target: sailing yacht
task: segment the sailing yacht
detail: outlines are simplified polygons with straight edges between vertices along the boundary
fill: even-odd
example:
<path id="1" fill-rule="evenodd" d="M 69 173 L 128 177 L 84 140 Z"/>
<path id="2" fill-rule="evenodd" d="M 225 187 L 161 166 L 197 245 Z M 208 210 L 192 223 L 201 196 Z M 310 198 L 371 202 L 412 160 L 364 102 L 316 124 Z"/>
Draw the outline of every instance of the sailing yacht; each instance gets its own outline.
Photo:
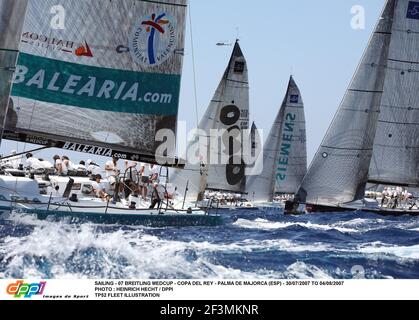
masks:
<path id="1" fill-rule="evenodd" d="M 395 209 L 383 208 L 377 201 L 365 199 L 366 187 L 368 183 L 391 186 L 408 187 L 417 187 L 419 183 L 418 161 L 419 157 L 419 108 L 417 104 L 419 100 L 419 16 L 415 10 L 419 6 L 419 2 L 408 0 L 387 0 L 383 11 L 366 50 L 338 111 L 297 193 L 296 201 L 307 204 L 308 211 L 313 212 L 358 210 L 369 211 L 382 214 L 419 214 L 412 209 L 415 205 L 405 209 Z M 294 205 L 290 202 L 287 207 L 292 211 Z"/>
<path id="2" fill-rule="evenodd" d="M 246 167 L 244 159 L 243 142 L 239 152 L 232 152 L 229 142 L 237 136 L 244 137 L 244 132 L 249 129 L 249 91 L 247 63 L 240 46 L 239 41 L 236 41 L 232 54 L 226 69 L 213 97 L 204 115 L 199 124 L 197 133 L 189 144 L 187 149 L 189 154 L 195 158 L 190 160 L 183 169 L 175 170 L 172 175 L 171 181 L 178 189 L 179 194 L 184 196 L 187 201 L 206 206 L 207 204 L 204 200 L 206 190 L 214 193 L 227 194 L 245 193 L 245 173 Z M 225 132 L 226 136 L 215 143 L 211 136 L 211 132 Z M 222 163 L 222 158 L 227 158 L 229 163 Z M 230 204 L 225 206 L 230 208 Z"/>
<path id="3" fill-rule="evenodd" d="M 279 196 L 290 196 L 295 194 L 307 171 L 307 159 L 306 136 L 304 106 L 300 91 L 293 77 L 291 75 L 286 94 L 283 102 L 264 146 L 263 153 L 259 157 L 256 164 L 255 169 L 264 168 L 261 174 L 255 171 L 249 178 L 247 184 L 247 188 L 248 196 L 254 205 L 260 207 L 271 207 L 283 206 L 284 202 L 273 200 Z"/>
<path id="4" fill-rule="evenodd" d="M 0 113 L 3 138 L 94 155 L 150 163 L 157 163 L 156 153 L 160 143 L 155 138 L 160 129 L 175 132 L 177 120 L 184 48 L 185 18 L 188 0 L 141 1 L 135 0 L 112 1 L 92 0 L 64 0 L 60 2 L 66 13 L 65 28 L 52 28 L 50 9 L 57 2 L 48 0 L 28 1 L 2 0 L 0 7 L 0 60 L 1 66 Z M 132 191 L 129 196 L 119 194 L 120 187 L 116 186 L 112 203 L 84 194 L 93 184 L 87 177 L 38 177 L 16 176 L 5 171 L 0 177 L 0 206 L 2 210 L 18 209 L 35 214 L 42 218 L 49 216 L 68 216 L 102 222 L 117 222 L 153 225 L 214 225 L 220 222 L 219 217 L 210 215 L 179 199 L 170 199 L 168 192 L 164 191 L 164 204 L 157 209 L 149 209 L 150 203 L 134 197 Z M 64 187 L 50 183 L 54 179 L 59 182 L 66 178 Z M 166 165 L 174 165 L 173 159 L 167 159 Z"/>

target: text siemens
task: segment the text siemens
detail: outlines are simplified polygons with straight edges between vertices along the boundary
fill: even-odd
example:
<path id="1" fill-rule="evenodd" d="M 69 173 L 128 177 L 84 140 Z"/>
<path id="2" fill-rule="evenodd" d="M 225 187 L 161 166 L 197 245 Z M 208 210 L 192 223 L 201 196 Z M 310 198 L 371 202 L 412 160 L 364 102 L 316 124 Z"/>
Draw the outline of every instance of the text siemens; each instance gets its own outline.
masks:
<path id="1" fill-rule="evenodd" d="M 290 154 L 291 154 L 292 143 L 294 136 L 293 134 L 296 121 L 296 114 L 288 113 L 285 118 L 285 125 L 283 130 L 280 157 L 278 161 L 277 174 L 277 179 L 278 183 L 282 182 L 286 180 Z"/>

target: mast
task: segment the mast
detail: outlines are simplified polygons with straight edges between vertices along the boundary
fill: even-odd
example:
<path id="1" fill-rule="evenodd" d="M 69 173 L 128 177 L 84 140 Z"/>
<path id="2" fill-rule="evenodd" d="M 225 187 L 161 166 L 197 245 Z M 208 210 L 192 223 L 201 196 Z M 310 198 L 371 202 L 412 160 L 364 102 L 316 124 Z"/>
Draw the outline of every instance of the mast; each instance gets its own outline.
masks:
<path id="1" fill-rule="evenodd" d="M 328 206 L 332 205 L 336 206 L 364 198 L 375 138 L 386 74 L 396 1 L 388 0 L 367 48 L 337 113 L 298 191 L 296 201 Z"/>
<path id="2" fill-rule="evenodd" d="M 9 109 L 10 94 L 11 90 L 11 85 L 19 53 L 19 45 L 27 7 L 27 0 L 15 1 L 17 0 L 2 0 L 0 3 L 0 127 L 0 145 L 3 136 L 3 132 L 6 121 L 15 121 L 15 118 L 12 113 L 8 113 Z"/>
<path id="3" fill-rule="evenodd" d="M 419 10 L 419 3 L 406 0 L 398 0 L 396 5 L 386 72 L 386 78 L 384 86 L 384 91 L 380 106 L 381 111 L 378 123 L 377 133 L 375 138 L 373 160 L 371 164 L 369 177 L 370 181 L 378 184 L 419 187 L 419 80 L 419 11 L 416 13 L 415 6 Z"/>
<path id="4" fill-rule="evenodd" d="M 307 161 L 306 138 L 304 106 L 300 91 L 292 76 L 290 79 L 285 97 L 271 130 L 264 146 L 263 155 L 258 158 L 256 168 L 263 168 L 263 172 L 260 175 L 259 172 L 253 174 L 248 180 L 247 187 L 250 199 L 256 202 L 272 202 L 275 191 L 284 194 L 294 194 L 296 191 L 307 171 Z"/>

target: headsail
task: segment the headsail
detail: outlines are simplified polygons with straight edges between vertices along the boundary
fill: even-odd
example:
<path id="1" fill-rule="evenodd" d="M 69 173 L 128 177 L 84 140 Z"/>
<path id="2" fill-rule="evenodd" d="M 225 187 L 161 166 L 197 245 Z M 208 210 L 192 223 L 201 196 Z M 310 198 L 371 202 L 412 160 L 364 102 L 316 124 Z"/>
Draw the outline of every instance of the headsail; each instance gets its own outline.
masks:
<path id="1" fill-rule="evenodd" d="M 2 0 L 0 3 L 0 142 L 1 140 L 5 121 L 12 122 L 16 120 L 11 117 L 6 120 L 10 98 L 11 84 L 18 57 L 21 34 L 23 26 L 25 14 L 27 6 L 27 0 L 18 1 L 12 0 Z"/>
<path id="2" fill-rule="evenodd" d="M 155 140 L 156 132 L 161 129 L 169 129 L 175 132 L 177 120 L 181 73 L 183 58 L 186 4 L 186 0 L 141 1 L 133 0 L 110 1 L 94 0 L 64 0 L 59 3 L 65 10 L 65 29 L 55 29 L 51 27 L 51 8 L 58 3 L 54 0 L 30 1 L 23 31 L 20 56 L 13 86 L 13 108 L 17 121 L 7 124 L 8 138 L 58 147 L 105 156 L 114 155 L 124 158 L 128 156 L 134 160 L 153 160 L 157 146 Z"/>
<path id="3" fill-rule="evenodd" d="M 373 183 L 400 185 L 419 186 L 419 106 L 418 102 L 419 88 L 419 1 L 397 1 L 394 18 L 383 97 L 381 103 L 381 109 L 377 132 L 374 145 L 374 154 L 370 169 L 370 179 Z"/>
<path id="4" fill-rule="evenodd" d="M 291 76 L 286 95 L 266 142 L 264 147 L 263 156 L 259 157 L 257 168 L 263 165 L 263 170 L 262 174 L 252 175 L 249 179 L 247 186 L 249 198 L 256 202 L 271 202 L 275 192 L 286 194 L 294 194 L 297 190 L 303 179 L 307 171 L 307 159 L 306 136 L 304 106 L 300 91 L 293 78 Z"/>
<path id="5" fill-rule="evenodd" d="M 242 132 L 249 129 L 249 95 L 248 72 L 247 63 L 238 42 L 236 42 L 229 64 L 201 123 L 203 128 L 208 129 L 229 131 L 236 129 Z M 210 189 L 227 191 L 232 192 L 243 192 L 245 187 L 245 165 L 243 159 L 243 149 L 241 159 L 230 155 L 230 152 L 235 151 L 228 145 L 223 145 L 220 143 L 217 148 L 211 144 L 211 155 L 216 157 L 219 162 L 224 157 L 229 158 L 229 164 L 210 164 L 208 171 L 208 176 L 207 187 Z M 224 139 L 223 144 L 229 144 L 228 139 Z"/>
<path id="6" fill-rule="evenodd" d="M 348 90 L 338 111 L 325 137 L 297 194 L 297 200 L 308 203 L 326 205 L 338 205 L 363 198 L 372 156 L 373 147 L 379 115 L 388 58 L 395 6 L 396 0 L 388 0 L 381 17 Z"/>

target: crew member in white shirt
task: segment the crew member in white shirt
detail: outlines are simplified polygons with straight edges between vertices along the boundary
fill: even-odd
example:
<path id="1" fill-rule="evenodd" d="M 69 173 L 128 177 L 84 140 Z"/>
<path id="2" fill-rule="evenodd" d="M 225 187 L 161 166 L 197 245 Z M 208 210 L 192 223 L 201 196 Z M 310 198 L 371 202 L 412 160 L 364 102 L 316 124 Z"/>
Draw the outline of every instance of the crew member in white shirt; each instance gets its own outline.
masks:
<path id="1" fill-rule="evenodd" d="M 105 167 L 106 175 L 108 178 L 112 176 L 115 177 L 115 176 L 119 176 L 121 172 L 119 168 L 118 167 L 118 161 L 119 159 L 115 157 L 113 157 L 113 159 L 109 161 L 106 162 Z"/>
<path id="2" fill-rule="evenodd" d="M 26 163 L 28 168 L 32 170 L 38 170 L 43 169 L 42 163 L 36 158 L 34 158 L 32 153 L 28 153 L 27 155 L 26 153 L 26 159 L 27 157 Z"/>
<path id="3" fill-rule="evenodd" d="M 9 158 L 3 161 L 1 161 L 1 165 L 5 166 L 8 168 L 15 169 L 19 169 L 19 168 L 22 163 L 22 158 L 21 156 L 17 156 L 15 157 Z M 17 154 L 17 152 L 16 150 L 12 150 L 11 153 L 12 156 Z"/>
<path id="4" fill-rule="evenodd" d="M 159 169 L 157 165 L 151 164 L 150 167 L 150 180 L 154 183 L 159 182 Z"/>
<path id="5" fill-rule="evenodd" d="M 141 163 L 140 166 L 140 170 L 139 172 L 141 176 L 141 179 L 140 188 L 143 199 L 144 200 L 146 200 L 147 199 L 148 189 L 149 186 L 151 181 L 150 178 L 151 173 L 149 164 Z"/>
<path id="6" fill-rule="evenodd" d="M 63 175 L 68 175 L 69 170 L 70 171 L 74 171 L 74 164 L 73 164 L 68 156 L 64 156 L 63 155 L 62 160 Z"/>
<path id="7" fill-rule="evenodd" d="M 54 169 L 54 165 L 50 162 L 42 159 L 39 159 L 40 163 L 42 167 L 42 169 L 49 170 L 50 170 Z"/>
<path id="8" fill-rule="evenodd" d="M 101 199 L 105 200 L 109 197 L 108 196 L 105 191 L 105 187 L 103 183 L 101 181 L 102 178 L 100 174 L 99 174 L 95 176 L 95 181 L 92 182 L 93 193 L 95 194 L 97 198 L 101 198 Z"/>
<path id="9" fill-rule="evenodd" d="M 88 159 L 86 163 L 87 165 L 87 171 L 93 175 L 97 175 L 101 173 L 101 169 L 99 165 L 95 163 L 90 159 Z"/>

